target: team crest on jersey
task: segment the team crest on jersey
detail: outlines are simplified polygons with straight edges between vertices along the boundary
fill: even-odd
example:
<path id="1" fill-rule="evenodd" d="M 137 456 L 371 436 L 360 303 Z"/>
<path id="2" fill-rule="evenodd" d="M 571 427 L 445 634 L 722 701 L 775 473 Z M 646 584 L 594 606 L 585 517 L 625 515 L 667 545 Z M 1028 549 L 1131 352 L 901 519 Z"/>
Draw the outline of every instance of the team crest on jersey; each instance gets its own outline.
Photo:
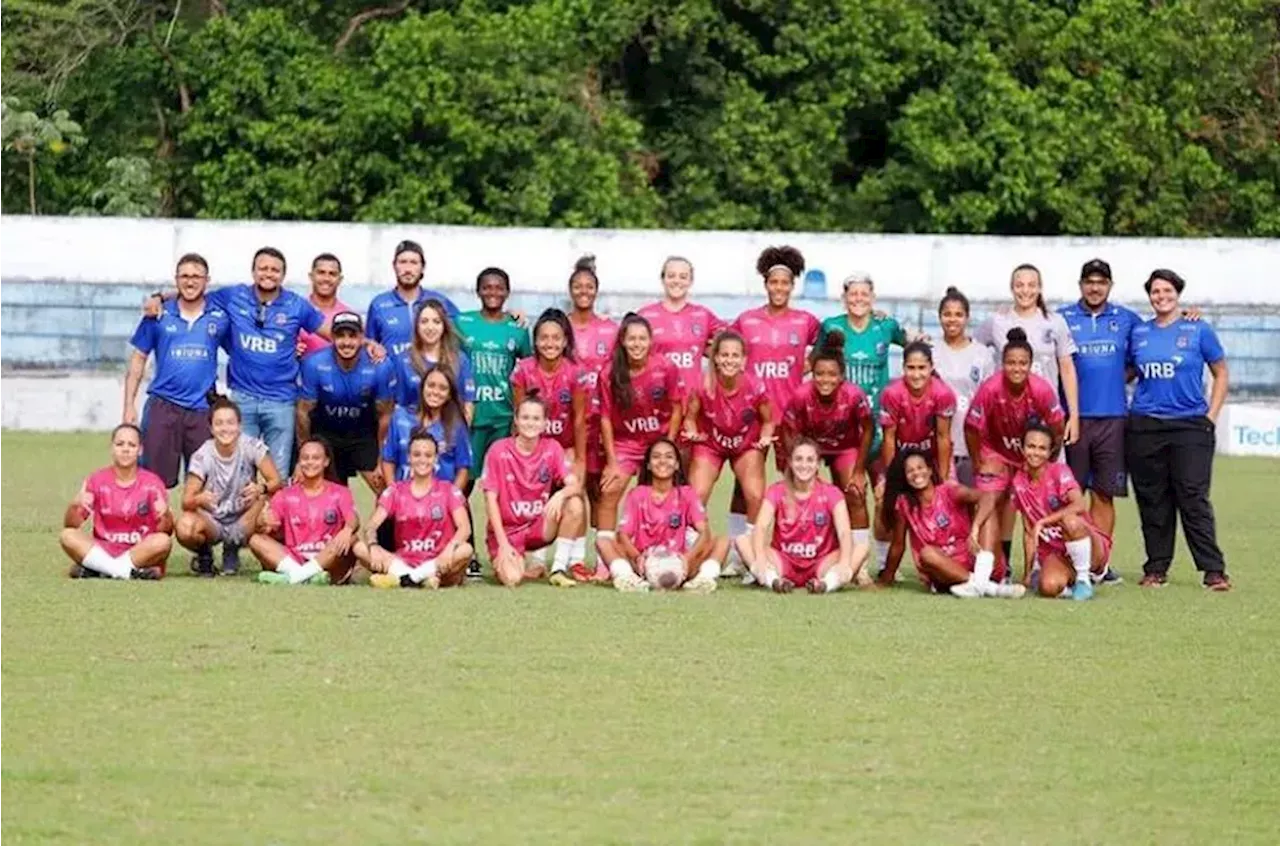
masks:
<path id="1" fill-rule="evenodd" d="M 800 344 L 800 340 L 798 334 L 794 332 L 790 332 L 788 336 L 788 343 L 792 346 L 797 346 Z"/>
<path id="2" fill-rule="evenodd" d="M 1053 332 L 1051 328 L 1047 328 L 1043 330 L 1042 337 L 1042 342 L 1046 345 L 1052 344 L 1053 340 Z"/>
<path id="3" fill-rule="evenodd" d="M 814 526 L 822 527 L 826 525 L 827 519 L 827 515 L 823 512 L 817 512 L 813 517 Z"/>
<path id="4" fill-rule="evenodd" d="M 539 483 L 544 484 L 548 483 L 550 481 L 551 475 L 549 467 L 544 464 L 539 466 L 537 476 Z"/>
<path id="5" fill-rule="evenodd" d="M 887 354 L 887 345 L 883 342 L 877 342 L 875 347 L 876 355 L 878 356 L 882 356 Z"/>
<path id="6" fill-rule="evenodd" d="M 981 368 L 977 365 L 973 365 L 970 370 L 969 375 L 970 381 L 976 384 L 981 381 Z"/>
<path id="7" fill-rule="evenodd" d="M 145 517 L 149 515 L 151 510 L 150 504 L 146 499 L 137 504 L 136 512 L 139 517 Z"/>
<path id="8" fill-rule="evenodd" d="M 1179 335 L 1176 339 L 1175 343 L 1178 348 L 1187 348 L 1189 345 L 1189 338 L 1185 335 Z"/>
<path id="9" fill-rule="evenodd" d="M 218 333 L 218 326 L 215 322 L 210 322 L 207 327 L 207 331 L 208 335 L 212 336 L 216 336 Z"/>
<path id="10" fill-rule="evenodd" d="M 664 386 L 655 386 L 651 392 L 651 397 L 654 402 L 659 402 L 663 400 L 666 394 Z"/>
<path id="11" fill-rule="evenodd" d="M 744 426 L 749 426 L 755 421 L 756 413 L 753 408 L 745 408 L 741 414 L 741 421 Z"/>
<path id="12" fill-rule="evenodd" d="M 430 510 L 430 516 L 432 520 L 442 520 L 444 515 L 442 506 L 437 505 L 433 505 Z"/>
<path id="13" fill-rule="evenodd" d="M 324 522 L 327 525 L 331 526 L 337 524 L 338 520 L 338 512 L 334 509 L 326 509 L 323 516 Z"/>
<path id="14" fill-rule="evenodd" d="M 559 404 L 568 405 L 573 400 L 569 389 L 565 388 L 560 391 L 558 395 Z"/>
<path id="15" fill-rule="evenodd" d="M 1119 325 L 1118 321 L 1113 319 L 1109 323 L 1109 331 L 1116 334 L 1119 330 Z"/>
<path id="16" fill-rule="evenodd" d="M 935 523 L 938 528 L 946 529 L 950 524 L 950 520 L 948 515 L 940 512 L 935 516 Z"/>
<path id="17" fill-rule="evenodd" d="M 681 524 L 681 519 L 679 514 L 672 514 L 668 516 L 667 523 L 669 528 L 674 529 L 678 529 Z"/>
<path id="18" fill-rule="evenodd" d="M 1057 511 L 1061 506 L 1061 499 L 1057 496 L 1053 494 L 1049 495 L 1047 500 L 1050 511 Z"/>
<path id="19" fill-rule="evenodd" d="M 698 322 L 693 322 L 691 328 L 692 333 L 696 336 L 702 336 L 704 333 L 704 328 L 702 324 Z"/>
<path id="20" fill-rule="evenodd" d="M 607 344 L 603 341 L 598 341 L 596 345 L 596 354 L 599 356 L 604 356 L 607 351 Z"/>
<path id="21" fill-rule="evenodd" d="M 507 347 L 508 351 L 514 351 L 516 346 L 515 339 L 508 339 L 507 343 Z"/>
<path id="22" fill-rule="evenodd" d="M 1038 414 L 1033 412 L 1028 414 L 1027 421 L 1027 426 L 1039 425 L 1042 423 L 1041 419 Z"/>
<path id="23" fill-rule="evenodd" d="M 285 314 L 277 314 L 274 321 L 277 326 L 285 326 L 289 320 Z"/>

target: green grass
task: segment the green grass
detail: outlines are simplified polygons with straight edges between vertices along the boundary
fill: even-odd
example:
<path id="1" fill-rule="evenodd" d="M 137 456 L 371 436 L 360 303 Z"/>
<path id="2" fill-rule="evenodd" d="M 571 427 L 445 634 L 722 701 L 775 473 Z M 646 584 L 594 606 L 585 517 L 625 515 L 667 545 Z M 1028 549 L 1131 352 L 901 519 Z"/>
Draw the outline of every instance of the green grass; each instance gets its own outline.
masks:
<path id="1" fill-rule="evenodd" d="M 106 437 L 3 434 L 3 835 L 6 843 L 800 842 L 1085 843 L 1275 843 L 1280 792 L 1280 578 L 1276 566 L 1278 465 L 1264 461 L 1220 460 L 1215 499 L 1235 592 L 1205 594 L 1183 549 L 1166 590 L 1138 590 L 1139 539 L 1131 505 L 1123 508 L 1115 558 L 1130 582 L 1086 604 L 1050 601 L 968 602 L 929 596 L 908 585 L 888 593 L 779 597 L 732 586 L 709 597 L 617 595 L 609 589 L 475 586 L 436 594 L 345 588 L 292 590 L 257 586 L 249 573 L 208 583 L 187 576 L 183 554 L 162 584 L 69 581 L 53 532 L 81 477 L 107 459 Z"/>

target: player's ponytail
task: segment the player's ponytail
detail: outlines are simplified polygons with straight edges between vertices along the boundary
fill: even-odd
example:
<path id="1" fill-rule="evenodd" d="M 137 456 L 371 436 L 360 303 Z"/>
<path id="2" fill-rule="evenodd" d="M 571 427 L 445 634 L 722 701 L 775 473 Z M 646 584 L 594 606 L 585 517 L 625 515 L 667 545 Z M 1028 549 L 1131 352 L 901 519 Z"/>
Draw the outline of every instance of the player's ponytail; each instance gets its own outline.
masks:
<path id="1" fill-rule="evenodd" d="M 1006 337 L 1007 341 L 1002 350 L 1002 362 L 1006 357 L 1011 349 L 1020 349 L 1025 350 L 1030 357 L 1034 357 L 1034 353 L 1027 337 L 1025 330 L 1020 327 L 1014 327 L 1008 331 Z"/>
<path id="2" fill-rule="evenodd" d="M 569 286 L 571 287 L 574 279 L 581 275 L 589 277 L 593 282 L 597 291 L 599 290 L 599 279 L 596 270 L 596 258 L 594 254 L 584 254 L 575 263 L 568 281 Z"/>
<path id="3" fill-rule="evenodd" d="M 610 386 L 614 405 L 623 410 L 629 410 L 634 400 L 634 395 L 630 373 L 630 364 L 624 342 L 628 329 L 632 326 L 642 326 L 652 339 L 652 329 L 647 319 L 633 312 L 629 312 L 622 320 L 617 333 L 609 367 Z"/>
<path id="4" fill-rule="evenodd" d="M 938 311 L 940 316 L 948 303 L 956 303 L 963 309 L 966 319 L 970 314 L 970 303 L 966 295 L 954 286 L 949 286 L 946 290 L 939 304 Z"/>

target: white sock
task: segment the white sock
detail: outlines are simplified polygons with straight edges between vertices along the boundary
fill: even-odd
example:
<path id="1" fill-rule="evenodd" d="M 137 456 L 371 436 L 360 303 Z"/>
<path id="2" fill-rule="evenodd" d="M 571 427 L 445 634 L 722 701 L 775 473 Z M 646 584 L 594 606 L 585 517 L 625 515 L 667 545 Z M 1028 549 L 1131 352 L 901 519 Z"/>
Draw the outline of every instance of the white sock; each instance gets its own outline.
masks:
<path id="1" fill-rule="evenodd" d="M 878 567 L 878 571 L 882 571 L 886 566 L 890 548 L 890 543 L 887 541 L 877 540 L 874 542 L 876 559 Z"/>
<path id="2" fill-rule="evenodd" d="M 826 587 L 827 592 L 834 592 L 839 590 L 841 586 L 839 576 L 833 567 L 823 576 L 822 580 Z"/>
<path id="3" fill-rule="evenodd" d="M 695 578 L 707 581 L 716 581 L 719 577 L 722 568 L 722 564 L 714 559 L 706 559 L 700 566 Z"/>
<path id="4" fill-rule="evenodd" d="M 778 582 L 779 576 L 777 572 L 769 569 L 765 574 L 763 583 L 761 585 L 767 589 L 772 589 L 774 585 Z"/>
<path id="5" fill-rule="evenodd" d="M 296 560 L 291 557 L 286 555 L 276 566 L 276 572 L 290 577 L 296 571 L 302 567 Z"/>
<path id="6" fill-rule="evenodd" d="M 388 568 L 388 575 L 398 578 L 411 574 L 413 568 L 408 565 L 405 561 L 398 557 L 393 557 Z"/>
<path id="7" fill-rule="evenodd" d="M 1074 568 L 1077 581 L 1088 580 L 1090 573 L 1092 546 L 1091 539 L 1087 534 L 1083 539 L 1066 542 L 1066 549 Z"/>
<path id="8" fill-rule="evenodd" d="M 574 542 L 570 539 L 560 538 L 556 540 L 554 547 L 554 557 L 551 569 L 551 573 L 567 571 Z"/>
<path id="9" fill-rule="evenodd" d="M 747 522 L 746 515 L 741 513 L 732 512 L 728 514 L 727 525 L 727 530 L 729 538 L 733 540 L 749 531 L 749 525 Z"/>
<path id="10" fill-rule="evenodd" d="M 984 550 L 976 554 L 975 564 L 971 580 L 979 584 L 984 584 L 989 583 L 994 569 L 995 559 L 994 554 Z"/>
<path id="11" fill-rule="evenodd" d="M 135 565 L 128 552 L 128 550 L 115 558 L 115 561 L 124 568 L 131 574 L 135 566 Z"/>
<path id="12" fill-rule="evenodd" d="M 687 527 L 685 534 L 685 550 L 692 549 L 697 543 L 699 535 L 698 531 L 692 527 Z"/>
<path id="13" fill-rule="evenodd" d="M 412 569 L 408 574 L 411 580 L 416 584 L 420 584 L 437 575 L 438 571 L 438 559 L 431 559 L 424 562 L 420 565 Z"/>
<path id="14" fill-rule="evenodd" d="M 318 564 L 314 558 L 309 558 L 307 562 L 288 574 L 290 584 L 298 584 L 303 582 L 322 572 L 323 568 Z"/>
<path id="15" fill-rule="evenodd" d="M 855 546 L 862 545 L 869 545 L 871 540 L 871 534 L 870 529 L 852 529 L 851 534 L 852 541 Z"/>
<path id="16" fill-rule="evenodd" d="M 609 568 L 611 576 L 615 581 L 620 580 L 633 580 L 638 578 L 630 563 L 624 559 L 617 559 L 609 564 Z"/>
<path id="17" fill-rule="evenodd" d="M 114 558 L 99 546 L 95 544 L 86 555 L 81 563 L 86 568 L 115 579 L 131 579 L 132 566 L 122 564 L 118 558 Z"/>
<path id="18" fill-rule="evenodd" d="M 570 563 L 584 563 L 586 558 L 587 538 L 585 534 L 582 537 L 571 540 L 570 555 Z"/>

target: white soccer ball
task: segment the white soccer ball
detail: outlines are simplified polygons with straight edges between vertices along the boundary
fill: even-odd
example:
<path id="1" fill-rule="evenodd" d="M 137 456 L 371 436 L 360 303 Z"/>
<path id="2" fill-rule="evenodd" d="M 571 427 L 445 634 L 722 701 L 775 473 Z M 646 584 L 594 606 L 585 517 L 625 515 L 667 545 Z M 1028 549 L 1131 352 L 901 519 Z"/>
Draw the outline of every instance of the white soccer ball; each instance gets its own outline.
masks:
<path id="1" fill-rule="evenodd" d="M 645 563 L 646 579 L 654 590 L 678 590 L 685 580 L 685 565 L 683 559 L 677 554 L 663 550 L 649 556 Z"/>

